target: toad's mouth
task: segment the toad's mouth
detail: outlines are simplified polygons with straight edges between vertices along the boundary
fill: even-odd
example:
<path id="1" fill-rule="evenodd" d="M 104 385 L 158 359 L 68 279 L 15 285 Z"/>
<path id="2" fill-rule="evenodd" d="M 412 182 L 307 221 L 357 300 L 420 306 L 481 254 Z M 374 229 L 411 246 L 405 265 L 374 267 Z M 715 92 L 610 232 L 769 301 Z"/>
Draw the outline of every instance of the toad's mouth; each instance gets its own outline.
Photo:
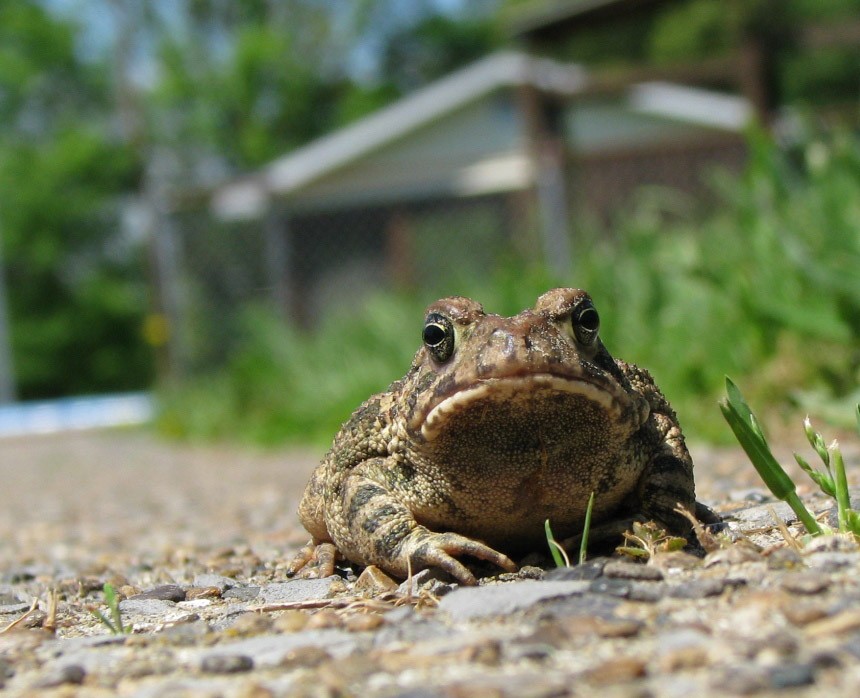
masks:
<path id="1" fill-rule="evenodd" d="M 428 442 L 436 439 L 452 422 L 468 415 L 473 419 L 475 410 L 483 413 L 481 419 L 493 422 L 493 416 L 485 413 L 498 406 L 506 411 L 514 409 L 526 418 L 535 408 L 539 412 L 550 410 L 555 402 L 561 410 L 562 405 L 588 404 L 590 412 L 601 412 L 606 422 L 617 423 L 630 420 L 640 422 L 647 418 L 647 414 L 632 416 L 633 406 L 629 396 L 621 391 L 613 391 L 604 386 L 579 378 L 570 378 L 549 374 L 530 374 L 532 375 L 486 379 L 450 394 L 433 406 L 420 423 L 420 435 Z"/>

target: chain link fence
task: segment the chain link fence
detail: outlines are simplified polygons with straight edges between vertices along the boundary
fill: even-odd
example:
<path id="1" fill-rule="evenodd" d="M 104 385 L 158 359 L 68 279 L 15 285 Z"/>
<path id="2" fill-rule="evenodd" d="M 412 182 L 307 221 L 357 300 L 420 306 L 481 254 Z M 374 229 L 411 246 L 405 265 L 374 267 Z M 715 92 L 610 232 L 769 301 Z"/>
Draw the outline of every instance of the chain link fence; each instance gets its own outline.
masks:
<path id="1" fill-rule="evenodd" d="M 537 190 L 527 189 L 483 196 L 439 198 L 348 207 L 336 206 L 302 210 L 276 206 L 263 218 L 241 222 L 223 222 L 204 207 L 174 214 L 170 222 L 172 259 L 156 274 L 162 300 L 173 290 L 173 301 L 160 304 L 172 331 L 166 338 L 171 370 L 185 376 L 223 363 L 242 336 L 242 317 L 248 306 L 266 306 L 288 323 L 310 332 L 333 313 L 360 312 L 366 295 L 384 289 L 407 289 L 435 297 L 458 289 L 458 279 L 486 278 L 501 264 L 512 259 L 546 262 L 542 248 Z M 706 173 L 716 167 L 738 171 L 745 160 L 745 145 L 740 137 L 726 137 L 685 143 L 622 149 L 569 158 L 565 174 L 569 235 L 574 236 L 585 219 L 609 221 L 629 204 L 638 189 L 649 185 L 677 189 L 698 197 L 707 192 Z"/>

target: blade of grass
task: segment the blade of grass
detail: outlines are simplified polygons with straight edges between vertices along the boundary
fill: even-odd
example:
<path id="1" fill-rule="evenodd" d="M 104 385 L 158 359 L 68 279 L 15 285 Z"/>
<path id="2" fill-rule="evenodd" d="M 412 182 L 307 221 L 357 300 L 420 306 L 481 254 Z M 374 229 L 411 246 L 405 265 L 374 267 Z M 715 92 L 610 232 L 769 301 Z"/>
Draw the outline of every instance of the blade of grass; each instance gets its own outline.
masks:
<path id="1" fill-rule="evenodd" d="M 843 458 L 837 441 L 834 441 L 828 449 L 831 455 L 833 466 L 835 484 L 839 530 L 846 533 L 849 529 L 848 514 L 850 508 L 850 501 L 847 478 L 845 470 Z"/>
<path id="2" fill-rule="evenodd" d="M 588 540 L 591 522 L 592 511 L 594 502 L 594 492 L 592 491 L 589 498 L 587 506 L 583 528 L 582 538 L 579 553 L 579 564 L 583 564 L 586 560 Z"/>
<path id="3" fill-rule="evenodd" d="M 726 401 L 719 403 L 724 417 L 765 484 L 776 497 L 786 502 L 792 509 L 811 535 L 821 535 L 822 531 L 817 522 L 798 497 L 795 485 L 783 468 L 775 459 L 763 438 L 742 416 L 741 411 L 752 414 L 741 397 L 741 409 L 739 410 L 735 403 Z M 735 385 L 727 377 L 727 387 Z M 740 395 L 739 391 L 734 387 L 735 394 Z"/>
<path id="4" fill-rule="evenodd" d="M 552 556 L 557 568 L 565 567 L 565 561 L 561 551 L 560 553 L 561 547 L 557 542 L 552 532 L 549 519 L 545 519 L 545 533 L 548 545 Z"/>

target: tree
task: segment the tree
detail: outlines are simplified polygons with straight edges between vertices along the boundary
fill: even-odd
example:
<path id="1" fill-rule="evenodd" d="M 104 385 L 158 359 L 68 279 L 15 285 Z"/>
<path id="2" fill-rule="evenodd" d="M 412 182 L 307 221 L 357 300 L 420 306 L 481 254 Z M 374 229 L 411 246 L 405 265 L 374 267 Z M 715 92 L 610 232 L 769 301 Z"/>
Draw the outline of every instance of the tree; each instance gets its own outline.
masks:
<path id="1" fill-rule="evenodd" d="M 0 1 L 0 217 L 12 334 L 13 360 L 20 396 L 26 398 L 143 387 L 151 379 L 151 360 L 138 332 L 146 307 L 146 293 L 133 247 L 127 246 L 118 232 L 122 194 L 135 187 L 139 168 L 132 153 L 119 139 L 110 118 L 110 101 L 105 67 L 82 61 L 76 53 L 74 24 L 58 19 L 30 0 Z"/>

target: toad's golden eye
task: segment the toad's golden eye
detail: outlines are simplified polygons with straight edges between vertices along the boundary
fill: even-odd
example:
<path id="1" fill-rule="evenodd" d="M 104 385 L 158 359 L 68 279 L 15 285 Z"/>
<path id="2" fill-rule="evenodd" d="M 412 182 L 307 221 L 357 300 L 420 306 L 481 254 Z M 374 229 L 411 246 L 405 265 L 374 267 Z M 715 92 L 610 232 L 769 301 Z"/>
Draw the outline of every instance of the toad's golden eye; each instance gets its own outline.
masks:
<path id="1" fill-rule="evenodd" d="M 452 322 L 444 316 L 438 313 L 431 313 L 426 317 L 423 333 L 423 341 L 428 350 L 437 361 L 445 362 L 453 355 L 455 334 Z"/>
<path id="2" fill-rule="evenodd" d="M 584 303 L 572 312 L 571 320 L 574 333 L 577 340 L 584 344 L 591 344 L 597 337 L 600 324 L 599 314 L 595 308 L 589 303 Z"/>

